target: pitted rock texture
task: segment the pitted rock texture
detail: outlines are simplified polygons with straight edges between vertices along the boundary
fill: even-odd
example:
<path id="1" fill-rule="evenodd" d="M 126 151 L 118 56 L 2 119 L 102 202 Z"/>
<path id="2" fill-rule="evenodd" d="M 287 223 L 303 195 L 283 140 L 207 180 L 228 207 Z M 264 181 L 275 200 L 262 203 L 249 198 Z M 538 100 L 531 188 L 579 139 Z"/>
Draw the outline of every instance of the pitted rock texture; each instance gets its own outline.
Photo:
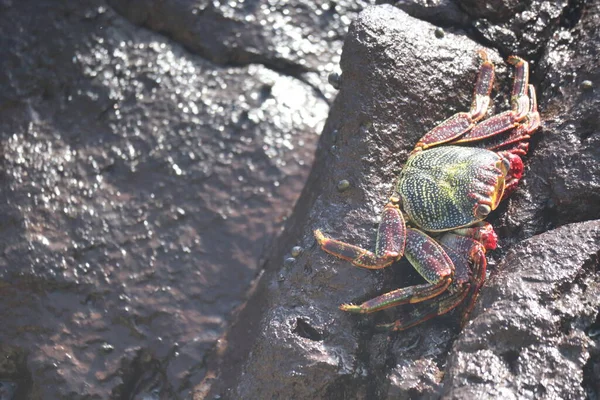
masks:
<path id="1" fill-rule="evenodd" d="M 444 384 L 444 399 L 482 398 L 594 398 L 597 394 L 596 378 L 585 368 L 599 362 L 600 341 L 598 337 L 600 300 L 600 220 L 581 223 L 571 224 L 530 238 L 513 247 L 498 265 L 496 275 L 489 280 L 486 289 L 480 298 L 480 310 L 455 343 L 448 361 Z"/>
<path id="2" fill-rule="evenodd" d="M 593 373 L 599 369 L 598 346 L 598 256 L 600 249 L 596 196 L 600 193 L 595 184 L 598 178 L 597 131 L 582 116 L 595 110 L 596 90 L 583 90 L 576 72 L 585 71 L 585 76 L 595 76 L 595 51 L 579 52 L 596 46 L 597 13 L 580 11 L 583 19 L 553 20 L 550 29 L 561 34 L 548 42 L 549 32 L 543 29 L 530 38 L 539 46 L 531 53 L 532 83 L 537 87 L 544 126 L 534 135 L 526 161 L 525 177 L 517 193 L 488 218 L 500 235 L 500 248 L 488 256 L 491 279 L 472 316 L 473 321 L 461 330 L 457 316 L 450 313 L 398 334 L 377 334 L 375 324 L 394 321 L 394 309 L 363 316 L 344 314 L 336 308 L 340 303 L 359 302 L 395 288 L 422 282 L 405 260 L 379 271 L 364 270 L 324 253 L 316 244 L 312 231 L 318 227 L 326 234 L 366 248 L 374 248 L 378 217 L 402 165 L 418 138 L 438 122 L 469 107 L 477 68 L 476 50 L 484 47 L 460 31 L 439 28 L 386 5 L 367 8 L 351 26 L 341 59 L 341 86 L 324 129 L 312 174 L 282 237 L 269 256 L 266 275 L 210 362 L 213 373 L 196 391 L 197 398 L 216 396 L 224 398 L 408 399 L 469 398 L 575 398 L 599 396 Z M 514 43 L 493 36 L 488 43 L 502 52 L 487 49 L 499 72 L 493 101 L 496 113 L 507 108 L 511 72 L 502 60 Z M 351 182 L 349 188 L 340 192 L 337 186 L 342 179 Z M 426 13 L 426 8 L 413 4 L 406 11 Z M 293 246 L 305 249 L 299 256 L 290 259 Z M 577 136 L 581 124 L 589 129 L 583 138 Z M 560 9 L 572 17 L 572 8 Z M 541 3 L 533 2 L 528 7 L 542 7 Z M 563 41 L 559 37 L 581 38 Z"/>
<path id="3" fill-rule="evenodd" d="M 259 63 L 276 70 L 283 70 L 309 83 L 327 98 L 331 98 L 335 93 L 332 87 L 323 84 L 329 73 L 334 71 L 339 60 L 340 49 L 349 24 L 358 12 L 375 1 L 361 0 L 341 0 L 329 2 L 304 0 L 203 1 L 153 0 L 109 0 L 109 4 L 133 22 L 174 38 L 192 51 L 220 64 L 240 64 Z"/>
<path id="4" fill-rule="evenodd" d="M 594 2 L 587 6 L 580 21 L 572 28 L 563 27 L 557 30 L 547 45 L 537 68 L 540 96 L 544 104 L 544 135 L 537 138 L 536 157 L 532 157 L 522 189 L 514 198 L 509 211 L 507 225 L 517 238 L 521 238 L 568 223 L 600 218 L 600 129 L 599 119 L 600 93 L 597 86 L 600 82 L 600 72 L 597 67 L 600 50 L 600 3 Z M 511 219 L 522 221 L 520 228 L 513 230 Z M 595 88 L 586 86 L 586 81 L 590 82 Z"/>
<path id="5" fill-rule="evenodd" d="M 529 60 L 538 60 L 544 51 L 548 42 L 553 36 L 556 31 L 562 27 L 572 28 L 581 16 L 584 5 L 582 1 L 538 1 L 494 0 L 488 1 L 466 0 L 399 0 L 394 4 L 412 16 L 432 23 L 438 26 L 464 29 L 470 35 L 479 41 L 497 49 L 504 55 L 515 53 Z"/>
<path id="6" fill-rule="evenodd" d="M 496 398 L 600 397 L 599 309 L 593 299 L 598 249 L 594 223 L 571 224 L 600 218 L 600 184 L 598 130 L 598 1 L 492 1 L 489 8 L 471 0 L 394 1 L 413 18 L 390 6 L 370 8 L 356 22 L 345 45 L 339 92 L 320 142 L 316 165 L 292 215 L 290 209 L 304 183 L 321 126 L 335 93 L 325 76 L 336 69 L 345 32 L 363 6 L 380 1 L 308 1 L 85 0 L 72 2 L 3 0 L 0 6 L 0 135 L 2 151 L 0 293 L 0 399 L 111 398 L 169 399 L 202 397 L 241 398 L 463 398 L 482 393 Z M 452 314 L 394 336 L 374 333 L 375 324 L 394 320 L 394 310 L 357 318 L 338 311 L 339 303 L 363 300 L 394 288 L 422 282 L 405 261 L 379 272 L 359 270 L 316 249 L 313 228 L 372 249 L 379 212 L 410 149 L 421 135 L 439 121 L 469 106 L 478 61 L 474 51 L 487 47 L 500 73 L 494 101 L 497 112 L 506 108 L 511 76 L 503 61 L 511 52 L 530 59 L 545 126 L 533 139 L 525 178 L 516 194 L 490 218 L 500 235 L 502 249 L 490 254 L 491 278 L 470 324 L 462 332 Z M 500 320 L 529 340 L 486 345 L 488 325 L 503 332 Z M 244 303 L 252 281 L 264 266 L 266 270 L 228 335 L 221 338 L 232 310 Z M 285 221 L 287 229 L 273 250 L 266 250 Z M 529 260 L 522 273 L 511 268 L 521 254 Z M 570 369 L 549 379 L 546 368 Z M 544 297 L 538 287 L 556 289 Z"/>
<path id="7" fill-rule="evenodd" d="M 581 8 L 581 3 L 565 1 L 533 1 L 497 0 L 482 2 L 474 0 L 458 0 L 457 2 L 463 11 L 473 18 L 472 25 L 473 29 L 487 40 L 493 43 L 504 53 L 515 53 L 528 59 L 538 59 L 548 41 L 560 26 L 570 24 L 572 9 Z"/>
<path id="8" fill-rule="evenodd" d="M 134 25 L 102 1 L 55 2 L 57 1 L 0 1 L 0 142 L 2 146 L 0 288 L 0 399 L 189 398 L 192 387 L 204 378 L 203 358 L 222 333 L 232 310 L 244 302 L 265 252 L 287 216 L 304 184 L 329 104 L 307 82 L 260 64 L 220 65 L 192 53 L 161 34 Z"/>

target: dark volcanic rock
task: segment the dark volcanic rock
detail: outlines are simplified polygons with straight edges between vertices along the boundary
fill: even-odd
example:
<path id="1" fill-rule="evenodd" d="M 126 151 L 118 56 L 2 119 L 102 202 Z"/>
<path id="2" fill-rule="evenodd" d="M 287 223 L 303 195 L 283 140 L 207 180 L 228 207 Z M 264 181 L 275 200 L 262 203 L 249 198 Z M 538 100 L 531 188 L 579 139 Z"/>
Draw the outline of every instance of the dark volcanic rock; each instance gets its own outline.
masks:
<path id="1" fill-rule="evenodd" d="M 395 2 L 395 6 L 399 8 L 415 18 L 422 19 L 437 25 L 457 28 L 470 26 L 472 19 L 468 14 L 461 10 L 459 6 L 452 0 L 400 0 Z"/>
<path id="2" fill-rule="evenodd" d="M 324 131 L 313 172 L 292 216 L 288 215 L 308 173 L 317 136 L 334 91 L 324 78 L 336 69 L 345 30 L 368 0 L 331 1 L 85 0 L 78 1 L 0 0 L 0 154 L 2 159 L 0 261 L 0 399 L 188 398 L 194 388 L 197 399 L 211 393 L 226 398 L 414 398 L 530 397 L 599 398 L 598 222 L 572 223 L 600 218 L 599 63 L 599 1 L 494 1 L 445 0 L 393 2 L 419 21 L 390 6 L 369 8 L 353 26 L 344 51 L 340 91 Z M 360 301 L 392 289 L 422 282 L 406 261 L 380 271 L 363 271 L 320 251 L 311 232 L 317 227 L 331 235 L 372 249 L 379 214 L 397 174 L 417 139 L 437 122 L 469 107 L 480 47 L 487 47 L 499 73 L 495 99 L 496 112 L 506 108 L 510 82 L 502 57 L 514 52 L 530 59 L 545 126 L 533 139 L 525 177 L 516 194 L 489 218 L 500 235 L 501 250 L 489 254 L 492 277 L 473 316 L 474 320 L 462 333 L 454 314 L 439 318 L 398 335 L 374 333 L 375 324 L 393 320 L 397 309 L 366 316 L 351 316 L 336 309 L 340 303 Z M 250 283 L 266 260 L 266 272 L 229 335 L 221 337 L 232 310 L 244 303 Z M 274 250 L 266 249 L 287 218 L 287 228 Z M 207 360 L 207 350 L 216 343 L 214 354 Z"/>
<path id="3" fill-rule="evenodd" d="M 0 379 L 2 400 L 13 390 L 17 399 L 168 398 L 187 397 L 191 387 L 203 378 L 202 358 L 224 330 L 229 313 L 243 301 L 266 248 L 286 218 L 305 181 L 328 105 L 310 85 L 261 65 L 221 66 L 194 55 L 162 36 L 132 24 L 101 1 L 32 1 L 0 2 L 0 140 L 2 145 L 0 288 Z"/>
<path id="4" fill-rule="evenodd" d="M 470 15 L 476 18 L 485 18 L 495 22 L 500 22 L 508 20 L 515 14 L 523 11 L 531 6 L 532 0 L 525 1 L 519 0 L 492 0 L 484 2 L 473 0 L 457 0 L 457 3 Z"/>
<path id="5" fill-rule="evenodd" d="M 548 44 L 541 59 L 538 74 L 540 94 L 543 104 L 543 134 L 535 138 L 536 148 L 521 188 L 512 199 L 506 224 L 512 237 L 521 238 L 569 223 L 600 218 L 600 90 L 592 88 L 600 83 L 600 72 L 597 68 L 600 58 L 600 5 L 591 5 L 575 28 L 558 30 Z M 586 81 L 593 86 L 588 88 Z"/>
<path id="6" fill-rule="evenodd" d="M 226 398 L 414 398 L 537 398 L 598 396 L 593 374 L 600 369 L 598 345 L 598 256 L 600 252 L 599 221 L 565 225 L 596 217 L 596 181 L 600 178 L 596 127 L 584 121 L 595 109 L 595 91 L 581 92 L 571 74 L 582 70 L 594 77 L 595 51 L 580 53 L 577 48 L 593 48 L 596 12 L 585 18 L 574 32 L 565 26 L 564 31 L 585 41 L 574 47 L 574 41 L 562 48 L 558 36 L 550 42 L 542 60 L 543 70 L 532 64 L 532 81 L 538 87 L 540 107 L 549 130 L 541 129 L 532 142 L 525 179 L 516 194 L 490 218 L 500 236 L 501 250 L 489 254 L 493 278 L 474 313 L 473 320 L 461 334 L 456 315 L 448 314 L 398 334 L 387 335 L 374 332 L 376 323 L 393 321 L 396 309 L 360 317 L 339 312 L 338 304 L 361 301 L 394 288 L 422 282 L 405 261 L 379 271 L 360 270 L 319 250 L 311 232 L 318 227 L 333 237 L 373 249 L 378 216 L 400 168 L 417 139 L 435 123 L 469 106 L 478 61 L 475 51 L 482 47 L 459 32 L 436 36 L 436 28 L 385 5 L 365 10 L 351 27 L 341 60 L 341 87 L 325 127 L 311 176 L 281 239 L 269 257 L 266 275 L 213 358 L 214 374 L 197 391 L 198 399 L 208 393 Z M 499 71 L 495 111 L 505 109 L 509 86 L 504 64 L 495 51 L 488 50 Z M 540 55 L 549 31 L 541 30 L 533 40 Z M 305 251 L 290 260 L 291 248 L 300 245 Z M 524 241 L 528 237 L 560 225 L 564 227 Z M 588 134 L 577 139 L 578 126 L 588 127 Z M 343 192 L 337 188 L 342 179 L 351 183 Z M 513 42 L 496 43 L 504 52 Z M 567 93 L 559 94 L 558 83 L 565 84 Z M 565 63 L 577 51 L 576 63 Z M 562 192 L 557 182 L 567 185 Z"/>
<path id="7" fill-rule="evenodd" d="M 342 85 L 329 117 L 312 176 L 278 250 L 271 258 L 268 267 L 274 274 L 267 277 L 247 311 L 260 309 L 261 321 L 257 326 L 250 326 L 255 316 L 242 315 L 228 342 L 240 352 L 248 335 L 254 340 L 248 358 L 242 366 L 234 355 L 225 357 L 222 379 L 212 391 L 230 398 L 326 398 L 344 393 L 349 397 L 368 398 L 386 396 L 388 365 L 394 365 L 401 377 L 390 391 L 390 396 L 406 396 L 413 392 L 422 395 L 436 393 L 442 374 L 436 359 L 445 355 L 457 326 L 450 318 L 438 325 L 428 324 L 409 331 L 396 341 L 389 341 L 385 335 L 374 335 L 372 328 L 376 320 L 389 319 L 384 313 L 364 318 L 342 314 L 337 307 L 342 303 L 367 298 L 399 286 L 417 282 L 416 274 L 405 262 L 379 272 L 358 269 L 327 255 L 317 248 L 312 231 L 317 228 L 350 242 L 372 248 L 379 213 L 405 159 L 419 137 L 438 121 L 469 106 L 478 65 L 477 50 L 481 47 L 464 36 L 449 33 L 440 39 L 436 38 L 434 26 L 412 18 L 391 6 L 380 6 L 364 11 L 352 26 L 341 61 Z M 301 245 L 306 250 L 288 266 L 282 262 L 294 245 Z M 336 185 L 346 178 L 352 185 L 341 193 Z M 491 56 L 501 71 L 505 70 L 502 60 L 491 50 Z"/>
<path id="8" fill-rule="evenodd" d="M 397 6 L 413 16 L 441 26 L 459 27 L 464 29 L 490 47 L 496 48 L 503 55 L 517 54 L 533 62 L 538 60 L 546 45 L 556 30 L 560 27 L 571 27 L 578 19 L 583 8 L 583 1 L 545 1 L 531 0 L 527 1 L 505 0 L 480 1 L 476 0 L 459 0 L 455 1 L 447 0 L 401 0 L 396 2 Z"/>
<path id="9" fill-rule="evenodd" d="M 292 74 L 308 81 L 329 97 L 334 93 L 331 87 L 321 85 L 327 75 L 336 68 L 343 39 L 349 25 L 356 13 L 372 2 L 368 0 L 340 0 L 329 2 L 306 0 L 292 0 L 214 1 L 210 0 L 194 1 L 168 0 L 109 0 L 110 4 L 118 11 L 135 23 L 168 35 L 197 53 L 220 64 L 238 64 L 259 63 Z"/>
<path id="10" fill-rule="evenodd" d="M 599 362 L 600 341 L 597 321 L 600 302 L 600 220 L 567 225 L 524 241 L 510 250 L 498 266 L 496 275 L 489 281 L 479 301 L 482 310 L 463 331 L 455 343 L 448 361 L 444 383 L 444 398 L 453 399 L 482 398 L 585 398 L 586 394 L 593 398 L 598 395 L 597 387 L 594 395 L 593 389 L 598 377 L 586 373 L 586 366 Z M 592 360 L 589 353 L 596 353 Z"/>
<path id="11" fill-rule="evenodd" d="M 561 23 L 566 23 L 566 17 L 574 7 L 582 7 L 577 2 L 559 1 L 542 1 L 536 0 L 530 1 L 498 0 L 482 2 L 474 0 L 459 0 L 462 9 L 475 19 L 472 24 L 475 30 L 504 54 L 517 54 L 530 60 L 537 60 L 544 49 L 547 42 Z"/>

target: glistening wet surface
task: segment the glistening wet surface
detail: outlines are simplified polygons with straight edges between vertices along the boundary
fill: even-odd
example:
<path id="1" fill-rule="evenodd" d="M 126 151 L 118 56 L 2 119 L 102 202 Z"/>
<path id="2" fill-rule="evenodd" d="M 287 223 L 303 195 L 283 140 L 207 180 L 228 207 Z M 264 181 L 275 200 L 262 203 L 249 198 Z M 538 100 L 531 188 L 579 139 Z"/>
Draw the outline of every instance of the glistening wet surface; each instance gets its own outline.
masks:
<path id="1" fill-rule="evenodd" d="M 221 66 L 195 55 L 161 35 L 135 26 L 98 0 L 60 6 L 50 1 L 4 2 L 0 37 L 9 39 L 1 48 L 0 138 L 2 148 L 0 298 L 0 398 L 129 398 L 135 395 L 157 398 L 184 396 L 203 377 L 203 356 L 224 330 L 233 309 L 243 303 L 250 284 L 261 268 L 261 257 L 288 216 L 305 181 L 328 106 L 323 97 L 303 81 L 260 65 Z"/>

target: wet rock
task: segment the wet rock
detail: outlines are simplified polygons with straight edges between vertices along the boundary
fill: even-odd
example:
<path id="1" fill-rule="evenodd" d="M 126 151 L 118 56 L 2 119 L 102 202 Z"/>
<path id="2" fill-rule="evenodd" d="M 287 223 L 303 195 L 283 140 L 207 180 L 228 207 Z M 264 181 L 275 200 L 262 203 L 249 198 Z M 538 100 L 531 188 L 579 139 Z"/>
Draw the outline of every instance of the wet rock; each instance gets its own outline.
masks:
<path id="1" fill-rule="evenodd" d="M 308 83 L 259 64 L 222 66 L 193 54 L 160 34 L 135 26 L 102 1 L 55 2 L 39 1 L 2 2 L 0 17 L 0 134 L 2 153 L 0 256 L 0 377 L 5 395 L 16 384 L 15 398 L 130 398 L 147 395 L 151 398 L 185 398 L 204 375 L 202 358 L 222 333 L 232 310 L 244 301 L 252 279 L 256 278 L 264 252 L 282 225 L 303 186 L 328 106 Z"/>
<path id="2" fill-rule="evenodd" d="M 535 63 L 540 57 L 548 41 L 559 27 L 572 27 L 580 16 L 583 9 L 583 2 L 553 1 L 526 1 L 504 0 L 487 1 L 463 0 L 457 1 L 437 0 L 433 1 L 411 0 L 402 0 L 395 3 L 400 8 L 414 17 L 428 21 L 439 26 L 465 29 L 470 34 L 482 38 L 491 47 L 497 48 L 504 57 L 514 53 Z"/>
<path id="3" fill-rule="evenodd" d="M 486 18 L 493 22 L 501 22 L 510 19 L 514 14 L 519 13 L 530 7 L 533 1 L 503 0 L 495 0 L 484 2 L 480 2 L 473 0 L 458 0 L 458 4 L 470 15 L 476 18 Z"/>
<path id="4" fill-rule="evenodd" d="M 480 310 L 455 342 L 446 369 L 443 398 L 452 399 L 479 398 L 569 398 L 596 398 L 598 390 L 593 388 L 597 377 L 586 371 L 586 367 L 598 362 L 600 343 L 597 332 L 600 303 L 600 220 L 567 225 L 524 241 L 510 250 L 498 266 L 495 276 L 489 282 L 479 301 Z"/>
<path id="5" fill-rule="evenodd" d="M 266 0 L 250 1 L 233 1 L 127 0 L 108 1 L 118 11 L 135 23 L 166 34 L 201 55 L 220 64 L 241 64 L 258 63 L 305 79 L 328 97 L 332 97 L 336 91 L 320 84 L 334 69 L 338 62 L 343 37 L 356 13 L 372 2 L 367 0 L 346 0 L 327 2 L 301 0 L 281 1 Z"/>
<path id="6" fill-rule="evenodd" d="M 389 6 L 367 8 L 351 27 L 341 60 L 342 77 L 340 89 L 324 129 L 312 174 L 282 237 L 268 257 L 267 270 L 252 297 L 210 361 L 211 377 L 197 387 L 196 398 L 371 398 L 503 398 L 544 397 L 579 398 L 597 393 L 593 374 L 600 366 L 597 338 L 599 305 L 598 257 L 600 253 L 599 222 L 571 223 L 596 218 L 596 184 L 600 158 L 595 152 L 595 130 L 587 122 L 596 108 L 591 91 L 580 92 L 579 84 L 584 78 L 595 82 L 593 51 L 578 51 L 595 45 L 593 22 L 574 22 L 579 28 L 564 27 L 565 31 L 585 41 L 576 47 L 555 37 L 544 50 L 550 31 L 557 29 L 557 15 L 552 14 L 547 25 L 535 35 L 533 52 L 542 58 L 541 66 L 532 63 L 532 80 L 538 89 L 545 124 L 532 141 L 525 178 L 516 194 L 488 219 L 500 235 L 501 250 L 488 254 L 492 278 L 473 315 L 474 321 L 461 331 L 457 315 L 448 314 L 401 333 L 387 335 L 375 332 L 375 324 L 394 321 L 395 309 L 364 316 L 347 315 L 336 308 L 340 303 L 359 302 L 395 288 L 423 282 L 405 261 L 379 271 L 362 270 L 320 251 L 311 232 L 317 228 L 332 236 L 368 248 L 374 248 L 378 216 L 404 160 L 418 138 L 437 122 L 468 107 L 478 63 L 475 53 L 481 46 L 461 32 L 446 28 L 443 37 L 435 36 L 436 27 L 413 18 Z M 495 51 L 488 50 L 499 71 L 494 110 L 505 110 L 509 83 L 504 63 Z M 588 126 L 589 136 L 579 142 L 577 128 L 560 130 L 553 120 Z M 292 266 L 283 266 L 290 247 L 300 245 L 305 249 Z M 577 197 L 548 184 L 561 181 L 576 189 Z M 338 192 L 337 182 L 351 178 L 352 190 Z M 504 51 L 517 43 L 499 38 L 494 44 Z M 581 62 L 565 65 L 576 51 Z M 565 83 L 568 95 L 559 95 L 560 83 Z M 586 75 L 570 80 L 571 74 L 583 70 Z M 563 225 L 559 229 L 537 236 L 530 236 Z M 553 367 L 562 373 L 551 374 Z"/>
<path id="7" fill-rule="evenodd" d="M 547 42 L 561 24 L 568 25 L 571 13 L 578 13 L 582 7 L 581 3 L 564 1 L 527 1 L 499 0 L 488 2 L 479 2 L 471 0 L 459 0 L 460 7 L 473 18 L 472 25 L 475 30 L 496 47 L 500 49 L 501 53 L 506 55 L 517 54 L 531 61 L 537 61 Z"/>
<path id="8" fill-rule="evenodd" d="M 600 218 L 600 122 L 598 118 L 600 106 L 600 93 L 596 90 L 582 90 L 581 85 L 584 80 L 600 82 L 600 73 L 596 67 L 597 57 L 593 55 L 600 53 L 600 19 L 597 4 L 591 6 L 590 11 L 585 13 L 577 26 L 572 29 L 560 28 L 549 42 L 541 59 L 537 75 L 541 81 L 539 86 L 543 107 L 543 131 L 534 140 L 534 151 L 522 186 L 512 199 L 506 225 L 513 237 L 522 238 L 569 223 Z M 511 221 L 518 221 L 519 228 Z"/>
<path id="9" fill-rule="evenodd" d="M 227 339 L 228 351 L 212 392 L 227 398 L 329 398 L 333 397 L 372 398 L 392 397 L 432 396 L 437 392 L 443 373 L 436 359 L 445 355 L 457 330 L 456 322 L 449 318 L 437 324 L 427 324 L 409 331 L 394 340 L 373 331 L 375 323 L 393 320 L 393 312 L 361 317 L 346 315 L 338 310 L 338 304 L 363 300 L 394 288 L 419 282 L 417 274 L 404 262 L 382 271 L 361 270 L 325 254 L 316 245 L 312 231 L 317 228 L 351 243 L 373 248 L 378 216 L 403 162 L 419 137 L 437 122 L 469 106 L 478 65 L 477 52 L 480 46 L 464 36 L 449 32 L 442 39 L 435 37 L 435 26 L 415 19 L 390 5 L 366 9 L 352 26 L 345 45 L 341 65 L 343 80 L 325 128 L 313 172 L 276 252 L 270 255 L 267 269 L 278 273 L 266 276 Z M 287 250 L 298 243 L 305 249 L 292 266 L 283 266 Z M 352 177 L 352 189 L 342 192 L 337 189 L 338 181 Z M 506 71 L 502 59 L 491 49 L 490 54 L 502 73 Z M 390 368 L 394 377 L 397 385 L 389 383 Z"/>
<path id="10" fill-rule="evenodd" d="M 598 396 L 600 357 L 597 342 L 600 321 L 593 319 L 594 303 L 585 297 L 594 292 L 594 243 L 580 249 L 570 231 L 592 238 L 592 227 L 570 224 L 542 239 L 523 240 L 554 227 L 600 217 L 597 127 L 597 2 L 494 1 L 492 10 L 470 1 L 399 1 L 396 6 L 434 26 L 411 18 L 389 6 L 369 9 L 354 26 L 345 47 L 339 93 L 322 138 L 314 171 L 293 215 L 288 213 L 306 178 L 320 124 L 336 91 L 325 81 L 336 67 L 346 28 L 368 1 L 226 1 L 7 1 L 0 1 L 0 135 L 2 151 L 0 286 L 0 398 L 171 398 L 207 395 L 294 398 L 427 398 L 471 396 L 462 385 L 474 378 L 478 391 L 499 398 L 560 394 L 566 397 Z M 503 248 L 489 255 L 493 285 L 462 336 L 455 315 L 441 317 L 403 333 L 389 336 L 374 332 L 376 323 L 393 321 L 397 309 L 362 317 L 346 315 L 337 309 L 339 303 L 364 300 L 388 290 L 422 281 L 405 261 L 383 271 L 361 271 L 318 250 L 311 231 L 317 229 L 372 249 L 379 212 L 401 166 L 418 137 L 437 122 L 469 106 L 481 43 L 531 59 L 545 127 L 532 141 L 525 179 L 511 200 L 491 217 Z M 557 297 L 527 297 L 514 308 L 531 317 L 531 331 L 521 315 L 502 314 L 500 294 L 511 296 L 508 262 L 498 263 L 507 254 L 543 258 L 543 265 L 559 272 L 543 282 L 546 287 L 558 287 Z M 498 346 L 474 350 L 485 325 L 498 326 L 496 318 L 508 318 L 522 345 L 499 340 Z M 231 332 L 221 338 L 231 310 L 243 304 L 249 285 L 267 258 L 267 269 Z M 497 51 L 489 51 L 498 68 L 496 111 L 507 107 L 508 72 Z M 552 381 L 529 366 L 573 366 L 575 373 Z M 285 220 L 287 229 L 275 249 L 265 250 Z M 560 239 L 570 244 L 561 255 L 546 250 L 545 242 L 561 245 Z M 536 292 L 537 280 L 525 275 L 519 290 Z M 349 191 L 336 190 L 342 179 L 352 183 Z M 499 381 L 495 392 L 481 378 Z M 570 258 L 563 276 L 561 259 Z M 207 365 L 207 348 L 216 347 Z M 566 284 L 576 269 L 575 284 Z"/>
<path id="11" fill-rule="evenodd" d="M 27 354 L 25 349 L 20 349 L 5 343 L 0 343 L 0 353 L 2 357 L 0 360 L 0 400 L 9 400 L 27 398 L 31 393 L 31 375 L 28 371 L 27 366 Z"/>
<path id="12" fill-rule="evenodd" d="M 399 0 L 394 3 L 395 6 L 404 11 L 413 17 L 427 21 L 437 25 L 455 27 L 453 28 L 470 26 L 472 22 L 472 18 L 459 7 L 456 2 L 449 0 Z"/>
<path id="13" fill-rule="evenodd" d="M 8 400 L 13 399 L 16 395 L 15 393 L 16 385 L 15 383 L 6 381 L 0 381 L 0 400 Z"/>

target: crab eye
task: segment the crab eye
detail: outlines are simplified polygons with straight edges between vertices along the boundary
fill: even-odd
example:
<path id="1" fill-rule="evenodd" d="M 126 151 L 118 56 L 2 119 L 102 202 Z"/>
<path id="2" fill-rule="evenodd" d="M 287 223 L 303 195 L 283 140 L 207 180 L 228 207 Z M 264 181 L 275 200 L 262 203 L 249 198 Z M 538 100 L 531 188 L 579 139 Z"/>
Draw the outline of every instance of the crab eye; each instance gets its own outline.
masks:
<path id="1" fill-rule="evenodd" d="M 502 157 L 499 163 L 497 163 L 497 167 L 501 170 L 504 175 L 506 176 L 510 170 L 511 165 L 509 160 L 507 158 L 503 157 Z"/>
<path id="2" fill-rule="evenodd" d="M 479 204 L 476 209 L 475 213 L 477 217 L 482 218 L 486 217 L 491 211 L 491 207 L 485 204 Z"/>

